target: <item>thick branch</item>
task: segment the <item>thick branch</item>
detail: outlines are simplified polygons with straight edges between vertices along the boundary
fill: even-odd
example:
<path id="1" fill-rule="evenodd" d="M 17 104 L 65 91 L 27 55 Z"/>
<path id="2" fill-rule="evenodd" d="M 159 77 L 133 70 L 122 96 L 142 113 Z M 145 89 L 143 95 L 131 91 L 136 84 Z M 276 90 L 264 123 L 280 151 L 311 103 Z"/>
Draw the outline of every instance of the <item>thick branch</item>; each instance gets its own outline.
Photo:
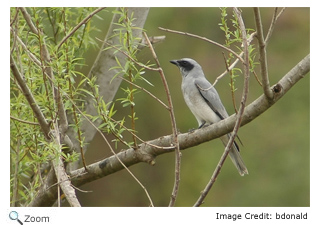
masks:
<path id="1" fill-rule="evenodd" d="M 53 165 L 57 178 L 58 176 L 58 180 L 59 186 L 54 188 L 56 188 L 56 190 L 60 186 L 62 190 L 65 195 L 68 202 L 72 207 L 81 207 L 81 206 L 76 196 L 75 191 L 75 190 L 71 185 L 70 179 L 69 179 L 64 167 L 63 162 L 60 156 L 59 157 L 53 160 Z"/>
<path id="2" fill-rule="evenodd" d="M 83 167 L 70 173 L 71 180 L 74 185 L 79 186 L 85 184 L 116 172 L 124 168 L 119 161 L 119 159 L 128 167 L 143 161 L 146 162 L 154 160 L 155 157 L 165 153 L 174 151 L 174 148 L 156 148 L 151 146 L 150 144 L 167 147 L 173 145 L 172 135 L 168 135 L 148 142 L 140 145 L 138 150 L 128 149 L 117 154 L 117 156 L 112 156 L 92 164 L 88 166 L 90 173 L 87 173 Z M 272 91 L 274 95 L 272 101 L 269 101 L 264 94 L 246 107 L 243 116 L 241 125 L 245 125 L 253 120 L 263 113 L 281 98 L 306 74 L 310 71 L 310 55 L 308 55 L 303 59 L 284 76 L 277 84 L 272 87 Z M 178 135 L 178 138 L 180 149 L 184 149 L 192 147 L 219 137 L 229 132 L 233 129 L 237 117 L 233 115 L 228 118 L 205 128 L 200 129 L 190 133 L 186 133 Z M 49 187 L 45 185 L 41 187 L 36 197 L 28 206 L 51 206 L 56 199 L 57 188 Z M 49 172 L 48 180 L 45 184 L 55 183 L 55 177 Z"/>
<path id="3" fill-rule="evenodd" d="M 272 87 L 273 98 L 270 102 L 264 94 L 250 104 L 245 108 L 241 124 L 241 126 L 250 122 L 263 113 L 285 95 L 287 91 L 293 87 L 302 77 L 310 71 L 310 55 L 308 55 L 303 59 L 284 76 L 277 84 Z M 233 115 L 228 118 L 212 125 L 208 127 L 193 131 L 195 132 L 179 134 L 178 138 L 180 149 L 184 149 L 192 147 L 219 137 L 232 131 L 236 121 L 236 115 Z M 119 161 L 114 155 L 108 158 L 92 164 L 88 166 L 90 173 L 87 173 L 83 168 L 73 171 L 70 173 L 73 185 L 79 186 L 116 172 L 123 169 L 123 167 Z M 117 154 L 119 159 L 128 167 L 134 164 L 144 161 L 148 162 L 149 161 L 154 160 L 155 157 L 165 153 L 175 151 L 171 148 L 156 148 L 149 145 L 149 144 L 144 143 L 140 145 L 138 150 L 129 149 Z M 172 134 L 147 142 L 154 145 L 166 147 L 170 146 L 174 144 Z"/>

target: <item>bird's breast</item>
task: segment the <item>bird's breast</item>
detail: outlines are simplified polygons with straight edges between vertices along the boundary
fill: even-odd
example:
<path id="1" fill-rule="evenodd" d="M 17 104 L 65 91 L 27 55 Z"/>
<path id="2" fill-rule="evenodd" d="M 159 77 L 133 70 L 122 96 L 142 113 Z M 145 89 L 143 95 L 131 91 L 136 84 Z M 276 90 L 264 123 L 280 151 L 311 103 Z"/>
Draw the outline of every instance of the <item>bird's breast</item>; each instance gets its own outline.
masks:
<path id="1" fill-rule="evenodd" d="M 213 123 L 217 122 L 221 120 L 212 109 L 208 106 L 206 102 L 199 92 L 195 85 L 189 84 L 193 86 L 189 86 L 187 87 L 184 85 L 182 85 L 182 90 L 184 99 L 187 105 L 197 120 L 199 125 L 205 122 L 209 123 Z"/>

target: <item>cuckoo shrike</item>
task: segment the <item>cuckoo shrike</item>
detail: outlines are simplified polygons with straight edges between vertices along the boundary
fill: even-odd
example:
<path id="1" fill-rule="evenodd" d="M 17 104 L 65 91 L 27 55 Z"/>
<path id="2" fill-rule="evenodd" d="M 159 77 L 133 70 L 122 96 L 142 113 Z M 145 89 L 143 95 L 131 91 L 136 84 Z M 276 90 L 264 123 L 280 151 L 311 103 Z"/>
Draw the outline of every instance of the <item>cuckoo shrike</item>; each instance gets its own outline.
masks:
<path id="1" fill-rule="evenodd" d="M 206 78 L 201 67 L 195 60 L 188 58 L 184 58 L 180 60 L 175 60 L 169 61 L 179 67 L 182 77 L 182 83 L 181 87 L 184 99 L 187 105 L 195 117 L 198 122 L 200 128 L 206 124 L 210 125 L 226 118 L 229 116 L 225 108 L 222 103 L 218 94 L 216 90 Z M 229 155 L 233 163 L 238 170 L 241 176 L 249 173 L 243 161 L 239 152 L 239 147 L 235 141 L 230 150 Z M 225 146 L 226 146 L 230 137 L 230 133 L 220 137 L 220 138 Z"/>

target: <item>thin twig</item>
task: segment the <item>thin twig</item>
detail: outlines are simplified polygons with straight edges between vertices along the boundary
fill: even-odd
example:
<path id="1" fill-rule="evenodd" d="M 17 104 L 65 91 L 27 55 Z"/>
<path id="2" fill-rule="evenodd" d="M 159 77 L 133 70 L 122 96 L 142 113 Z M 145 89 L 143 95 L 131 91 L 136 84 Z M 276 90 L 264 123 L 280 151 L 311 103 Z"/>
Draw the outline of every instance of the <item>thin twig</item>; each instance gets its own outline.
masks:
<path id="1" fill-rule="evenodd" d="M 72 105 L 72 112 L 71 112 L 73 116 L 74 122 L 77 128 L 75 128 L 75 131 L 77 135 L 79 143 L 79 149 L 81 156 L 81 160 L 84 168 L 87 170 L 87 167 L 85 159 L 82 141 L 83 141 L 81 134 L 80 126 L 79 122 L 74 105 Z M 68 45 L 65 46 L 65 51 L 66 55 L 65 56 L 66 68 L 66 72 L 69 72 L 69 56 Z M 67 77 L 67 79 L 69 83 L 69 91 L 70 97 L 73 101 L 74 97 L 74 92 L 71 80 L 72 81 L 70 77 Z M 63 27 L 65 35 L 67 32 L 66 17 L 65 12 L 63 9 L 63 21 L 64 27 Z M 68 120 L 66 116 L 66 112 L 64 112 L 64 124 L 68 124 Z M 68 128 L 68 126 L 65 126 L 65 129 L 61 128 L 64 136 Z M 66 37 L 70 37 L 72 33 L 69 33 L 70 36 L 66 36 Z M 56 49 L 58 50 L 60 46 Z M 49 16 L 49 11 L 48 14 Z M 63 111 L 63 106 L 62 109 Z M 65 41 L 67 38 L 65 40 L 63 39 Z M 62 43 L 59 44 L 62 44 L 63 42 Z"/>
<path id="2" fill-rule="evenodd" d="M 221 79 L 226 75 L 227 75 L 229 71 L 230 71 L 238 64 L 239 60 L 238 58 L 229 66 L 227 66 L 226 60 L 225 61 L 227 68 L 223 73 L 218 76 L 212 85 L 208 88 L 202 88 L 199 86 L 200 89 L 204 91 L 210 90 L 213 87 L 217 84 L 220 79 Z M 250 44 L 255 36 L 256 36 L 256 32 L 253 32 L 249 37 L 247 40 L 248 44 Z M 254 71 L 254 75 L 256 76 L 257 80 L 258 81 L 260 85 L 262 85 L 260 81 L 259 80 Z M 244 54 L 244 52 L 242 52 L 238 55 L 242 58 L 242 57 Z M 226 59 L 226 58 L 225 57 L 223 58 Z"/>
<path id="3" fill-rule="evenodd" d="M 123 54 L 136 64 L 140 67 L 144 68 L 151 71 L 158 71 L 158 73 L 160 69 L 158 68 L 153 68 L 145 65 L 139 62 L 134 59 L 129 55 L 125 52 L 117 47 L 109 43 L 98 38 L 96 38 L 97 40 L 102 42 L 106 44 L 115 49 Z"/>
<path id="4" fill-rule="evenodd" d="M 10 28 L 16 20 L 18 16 L 19 10 L 19 8 L 16 8 L 16 13 L 13 19 L 10 23 Z"/>
<path id="5" fill-rule="evenodd" d="M 10 119 L 12 119 L 20 122 L 23 123 L 31 125 L 39 125 L 39 123 L 32 122 L 24 120 L 14 117 L 10 115 Z"/>
<path id="6" fill-rule="evenodd" d="M 139 180 L 129 169 L 121 160 L 115 152 L 109 142 L 99 128 L 97 128 L 91 120 L 76 106 L 75 106 L 79 113 L 91 124 L 102 137 L 108 146 L 108 147 L 111 151 L 114 156 L 116 157 L 119 162 L 136 181 L 145 192 L 147 196 L 148 200 L 149 199 L 151 207 L 152 206 L 154 206 L 153 202 L 147 190 L 144 186 Z M 72 101 L 70 102 L 74 104 L 74 102 Z"/>
<path id="7" fill-rule="evenodd" d="M 36 27 L 32 21 L 32 20 L 29 14 L 25 8 L 26 7 L 19 7 L 19 8 L 23 15 L 26 22 L 31 30 L 32 33 L 37 34 L 38 34 L 38 31 Z"/>
<path id="8" fill-rule="evenodd" d="M 234 11 L 238 18 L 239 24 L 241 31 L 243 41 L 244 57 L 245 62 L 244 63 L 244 86 L 239 111 L 237 115 L 237 119 L 233 130 L 231 134 L 230 138 L 222 156 L 221 156 L 220 160 L 211 177 L 208 183 L 198 199 L 194 206 L 200 206 L 203 202 L 217 178 L 224 163 L 225 159 L 226 159 L 235 139 L 237 135 L 237 133 L 241 125 L 241 122 L 243 115 L 247 98 L 249 87 L 249 79 L 250 75 L 249 66 L 249 59 L 248 44 L 246 35 L 246 31 L 242 17 L 240 11 L 236 8 L 234 8 Z"/>
<path id="9" fill-rule="evenodd" d="M 64 37 L 60 42 L 57 48 L 58 51 L 59 49 L 65 41 L 75 33 L 83 24 L 87 23 L 88 20 L 96 14 L 102 10 L 106 8 L 107 7 L 101 7 L 97 9 L 91 13 L 86 17 L 77 25 L 73 28 L 71 32 Z"/>
<path id="10" fill-rule="evenodd" d="M 143 34 L 145 38 L 152 53 L 154 59 L 158 67 L 161 78 L 164 86 L 167 97 L 169 110 L 171 121 L 173 135 L 173 139 L 175 146 L 176 157 L 175 160 L 175 180 L 173 189 L 169 205 L 170 207 L 174 206 L 177 196 L 179 188 L 180 181 L 181 159 L 181 155 L 180 148 L 178 140 L 178 133 L 175 118 L 173 109 L 173 105 L 168 85 L 163 71 L 160 65 L 160 63 L 155 52 L 151 43 L 146 33 L 144 31 Z"/>
<path id="11" fill-rule="evenodd" d="M 244 63 L 244 61 L 241 56 L 231 49 L 226 47 L 223 45 L 217 42 L 211 40 L 205 37 L 203 37 L 193 34 L 185 32 L 178 31 L 169 29 L 161 28 L 163 27 L 158 27 L 159 29 L 164 31 L 178 34 L 185 35 L 196 38 L 200 39 L 215 45 L 228 51 L 235 55 L 240 61 Z"/>
<path id="12" fill-rule="evenodd" d="M 144 88 L 124 78 L 119 76 L 119 78 L 120 78 L 130 84 L 141 90 L 146 93 L 158 102 L 168 110 L 170 109 L 167 105 L 154 95 L 150 92 Z"/>
<path id="13" fill-rule="evenodd" d="M 223 73 L 218 76 L 212 85 L 213 86 L 215 86 L 217 82 L 221 79 L 231 70 L 238 64 L 239 60 L 238 57 L 229 67 L 228 65 L 228 69 L 223 72 Z M 256 34 L 256 32 L 251 33 L 248 39 L 248 43 L 250 44 L 251 43 L 253 39 Z M 242 51 L 239 55 L 242 59 L 242 57 L 244 53 Z M 205 90 L 210 90 L 211 87 L 207 89 Z"/>
<path id="14" fill-rule="evenodd" d="M 101 40 L 102 39 L 96 38 L 98 40 L 105 43 L 123 54 L 140 67 L 144 68 L 148 70 L 154 71 L 158 71 L 161 69 L 157 68 L 153 68 L 145 65 L 133 59 L 132 57 L 122 50 L 113 45 Z M 150 95 L 150 96 L 156 100 L 161 104 L 168 110 L 169 110 L 169 107 L 160 100 L 155 96 L 151 93 L 145 89 L 124 78 L 123 77 L 119 77 L 123 80 L 124 80 L 130 84 L 136 87 Z"/>
<path id="15" fill-rule="evenodd" d="M 255 7 L 254 9 L 253 7 L 255 20 L 258 42 L 259 46 L 260 60 L 260 67 L 262 80 L 262 84 L 264 93 L 269 100 L 273 99 L 273 94 L 270 88 L 268 73 L 267 62 L 266 44 L 265 42 L 263 32 L 263 28 L 259 8 Z"/>
<path id="16" fill-rule="evenodd" d="M 240 59 L 236 59 L 230 66 L 226 67 L 227 68 L 223 73 L 218 76 L 212 85 L 208 88 L 204 88 L 198 87 L 202 90 L 205 91 L 209 90 L 216 85 L 218 81 L 224 77 L 224 76 L 228 74 L 229 70 L 230 71 L 238 64 L 239 60 Z M 249 37 L 247 40 L 249 45 L 251 43 L 253 39 L 256 34 L 256 32 L 254 32 L 249 36 Z M 244 53 L 245 52 L 242 52 L 238 55 L 242 58 L 242 57 Z M 258 81 L 259 83 L 259 80 Z"/>
<path id="17" fill-rule="evenodd" d="M 50 132 L 50 127 L 48 123 L 45 118 L 45 117 L 37 103 L 31 91 L 27 85 L 23 77 L 18 70 L 18 69 L 14 61 L 12 56 L 10 54 L 10 67 L 12 71 L 12 73 L 17 81 L 20 87 L 23 92 L 25 97 L 29 104 L 34 114 L 38 121 L 46 139 L 49 140 L 50 138 L 49 134 Z"/>
<path id="18" fill-rule="evenodd" d="M 142 139 L 132 131 L 125 126 L 120 124 L 121 126 L 122 127 L 127 131 L 133 136 L 137 138 L 140 142 L 153 147 L 159 149 L 171 149 L 175 148 L 174 146 L 170 147 L 163 147 L 151 144 L 149 142 L 145 141 Z M 114 122 L 118 124 L 119 124 L 119 121 L 117 121 L 114 119 L 110 117 L 107 118 Z M 151 162 L 152 165 L 155 163 Z M 126 145 L 125 142 L 124 145 Z M 118 139 L 120 140 L 119 137 Z M 117 137 L 116 135 L 115 137 Z"/>
<path id="19" fill-rule="evenodd" d="M 40 67 L 41 67 L 41 63 L 33 53 L 31 52 L 30 51 L 24 43 L 16 33 L 12 27 L 10 27 L 12 33 L 13 32 L 14 34 L 16 39 L 20 44 L 21 46 L 25 51 L 33 62 Z"/>
<path id="20" fill-rule="evenodd" d="M 269 41 L 274 29 L 276 23 L 278 19 L 284 11 L 285 9 L 285 7 L 281 9 L 281 10 L 278 15 L 277 13 L 278 9 L 277 6 L 274 11 L 274 14 L 269 28 L 266 38 L 265 37 L 265 42 L 266 46 L 268 45 Z"/>

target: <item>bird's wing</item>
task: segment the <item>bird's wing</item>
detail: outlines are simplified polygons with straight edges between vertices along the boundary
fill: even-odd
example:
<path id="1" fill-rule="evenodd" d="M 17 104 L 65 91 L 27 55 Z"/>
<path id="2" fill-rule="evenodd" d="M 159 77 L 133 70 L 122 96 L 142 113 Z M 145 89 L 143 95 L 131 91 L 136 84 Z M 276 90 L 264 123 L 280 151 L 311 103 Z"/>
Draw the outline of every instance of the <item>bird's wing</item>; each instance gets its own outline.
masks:
<path id="1" fill-rule="evenodd" d="M 204 99 L 208 105 L 221 119 L 222 120 L 228 117 L 230 117 L 229 116 L 225 108 L 222 103 L 218 94 L 216 90 L 209 82 L 209 81 L 201 79 L 197 79 L 196 81 L 195 79 L 195 84 L 200 94 Z M 236 147 L 240 152 L 238 144 L 234 141 Z M 238 141 L 243 145 L 240 139 L 237 134 Z"/>
<path id="2" fill-rule="evenodd" d="M 195 82 L 195 84 L 200 94 L 204 99 L 208 105 L 221 119 L 222 120 L 228 117 L 230 117 L 229 116 L 221 101 L 219 96 L 215 88 L 205 79 L 196 79 Z"/>

